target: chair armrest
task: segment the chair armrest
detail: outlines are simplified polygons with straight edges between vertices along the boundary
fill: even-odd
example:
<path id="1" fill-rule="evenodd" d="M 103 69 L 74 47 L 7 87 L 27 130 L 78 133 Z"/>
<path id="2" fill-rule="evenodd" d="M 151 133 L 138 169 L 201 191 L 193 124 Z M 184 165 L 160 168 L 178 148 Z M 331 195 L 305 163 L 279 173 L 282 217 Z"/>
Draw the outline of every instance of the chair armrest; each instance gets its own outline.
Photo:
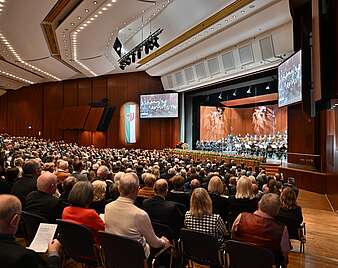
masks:
<path id="1" fill-rule="evenodd" d="M 165 252 L 170 249 L 170 250 L 174 247 L 171 245 L 167 245 L 165 246 L 152 257 L 153 260 L 155 260 L 161 255 Z"/>

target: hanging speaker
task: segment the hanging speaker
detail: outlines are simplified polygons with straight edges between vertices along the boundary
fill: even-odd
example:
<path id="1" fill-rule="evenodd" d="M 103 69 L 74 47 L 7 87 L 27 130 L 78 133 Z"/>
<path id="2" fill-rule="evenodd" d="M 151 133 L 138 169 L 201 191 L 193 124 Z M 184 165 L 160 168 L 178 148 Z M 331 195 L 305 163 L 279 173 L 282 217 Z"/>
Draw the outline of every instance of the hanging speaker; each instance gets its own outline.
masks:
<path id="1" fill-rule="evenodd" d="M 113 113 L 115 109 L 115 107 L 107 106 L 104 109 L 104 110 L 98 125 L 97 127 L 97 131 L 107 131 L 112 118 Z"/>

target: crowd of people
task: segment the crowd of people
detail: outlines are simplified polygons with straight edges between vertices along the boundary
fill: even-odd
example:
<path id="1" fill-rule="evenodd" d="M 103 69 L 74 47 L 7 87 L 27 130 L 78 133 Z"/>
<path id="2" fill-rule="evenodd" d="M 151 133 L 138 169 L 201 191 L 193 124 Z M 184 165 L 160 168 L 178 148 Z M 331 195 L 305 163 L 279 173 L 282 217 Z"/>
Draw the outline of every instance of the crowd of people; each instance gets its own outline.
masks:
<path id="1" fill-rule="evenodd" d="M 243 135 L 231 135 L 231 134 L 224 138 L 219 140 L 200 140 L 196 142 L 196 150 L 212 151 L 229 153 L 233 153 L 237 155 L 245 155 L 260 156 L 271 159 L 287 159 L 287 132 L 279 133 L 279 132 L 273 135 L 261 135 L 263 136 L 249 134 Z"/>
<path id="2" fill-rule="evenodd" d="M 14 237 L 16 233 L 22 210 L 41 216 L 51 223 L 55 223 L 58 218 L 87 226 L 95 232 L 101 230 L 133 239 L 141 243 L 147 258 L 150 254 L 150 248 L 159 248 L 171 243 L 167 237 L 158 237 L 153 230 L 152 222 L 158 222 L 169 226 L 177 238 L 182 227 L 211 235 L 217 238 L 221 245 L 230 238 L 255 244 L 271 250 L 279 262 L 287 264 L 287 255 L 290 248 L 288 227 L 289 221 L 284 219 L 292 219 L 299 225 L 303 221 L 301 209 L 297 204 L 298 189 L 293 178 L 284 178 L 280 172 L 268 177 L 264 169 L 256 170 L 231 161 L 194 160 L 188 156 L 179 156 L 169 152 L 157 150 L 123 149 L 100 149 L 93 147 L 84 147 L 59 141 L 51 141 L 34 138 L 0 135 L 0 248 L 11 246 L 11 250 L 18 253 L 7 255 L 7 251 L 0 251 L 0 260 L 7 267 L 24 267 L 25 261 L 36 262 L 35 267 L 43 267 L 43 261 L 30 251 L 17 244 Z M 58 255 L 60 242 L 54 239 L 49 246 L 49 267 L 59 267 Z"/>

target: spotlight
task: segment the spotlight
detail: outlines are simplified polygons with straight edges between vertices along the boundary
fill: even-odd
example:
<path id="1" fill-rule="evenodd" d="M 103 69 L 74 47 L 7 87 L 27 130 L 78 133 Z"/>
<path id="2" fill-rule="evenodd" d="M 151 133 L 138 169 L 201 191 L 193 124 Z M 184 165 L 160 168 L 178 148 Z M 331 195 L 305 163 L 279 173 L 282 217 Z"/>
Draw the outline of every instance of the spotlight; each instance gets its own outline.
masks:
<path id="1" fill-rule="evenodd" d="M 246 93 L 249 94 L 251 94 L 251 86 L 250 86 Z"/>
<path id="2" fill-rule="evenodd" d="M 119 67 L 122 69 L 120 70 L 124 70 L 126 66 L 121 64 Z"/>
<path id="3" fill-rule="evenodd" d="M 151 41 L 153 40 L 149 40 L 148 42 L 148 46 L 150 50 L 153 50 L 154 46 L 153 42 Z"/>
<path id="4" fill-rule="evenodd" d="M 147 43 L 145 46 L 145 54 L 148 55 L 149 53 L 149 48 Z"/>
<path id="5" fill-rule="evenodd" d="M 132 53 L 131 58 L 132 56 L 132 63 L 135 63 L 136 57 L 135 53 Z"/>
<path id="6" fill-rule="evenodd" d="M 266 90 L 270 90 L 270 88 L 269 83 L 266 87 Z"/>
<path id="7" fill-rule="evenodd" d="M 235 96 L 237 95 L 237 90 L 235 90 L 232 95 Z"/>
<path id="8" fill-rule="evenodd" d="M 131 61 L 130 57 L 128 57 L 125 59 L 125 63 L 128 65 L 132 64 L 131 63 Z"/>
<path id="9" fill-rule="evenodd" d="M 218 97 L 221 101 L 222 99 L 222 92 L 221 92 Z"/>
<path id="10" fill-rule="evenodd" d="M 140 59 L 141 59 L 142 55 L 142 48 L 140 48 L 137 52 L 137 58 Z"/>
<path id="11" fill-rule="evenodd" d="M 158 48 L 160 46 L 158 42 L 159 38 L 157 36 L 153 38 L 153 43 L 156 48 Z"/>

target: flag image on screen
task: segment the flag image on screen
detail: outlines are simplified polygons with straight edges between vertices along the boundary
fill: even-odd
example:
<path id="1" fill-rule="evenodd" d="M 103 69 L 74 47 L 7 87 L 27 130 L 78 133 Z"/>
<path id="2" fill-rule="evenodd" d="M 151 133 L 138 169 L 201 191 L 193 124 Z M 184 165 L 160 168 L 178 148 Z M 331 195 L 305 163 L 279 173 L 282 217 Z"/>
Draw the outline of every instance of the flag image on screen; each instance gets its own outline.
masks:
<path id="1" fill-rule="evenodd" d="M 178 93 L 166 93 L 164 94 L 156 94 L 140 95 L 140 118 L 171 118 L 178 117 Z"/>
<path id="2" fill-rule="evenodd" d="M 278 68 L 278 106 L 280 107 L 296 103 L 302 101 L 302 54 L 300 50 L 280 65 Z"/>
<path id="3" fill-rule="evenodd" d="M 136 104 L 126 104 L 125 107 L 125 140 L 126 144 L 136 143 Z"/>

